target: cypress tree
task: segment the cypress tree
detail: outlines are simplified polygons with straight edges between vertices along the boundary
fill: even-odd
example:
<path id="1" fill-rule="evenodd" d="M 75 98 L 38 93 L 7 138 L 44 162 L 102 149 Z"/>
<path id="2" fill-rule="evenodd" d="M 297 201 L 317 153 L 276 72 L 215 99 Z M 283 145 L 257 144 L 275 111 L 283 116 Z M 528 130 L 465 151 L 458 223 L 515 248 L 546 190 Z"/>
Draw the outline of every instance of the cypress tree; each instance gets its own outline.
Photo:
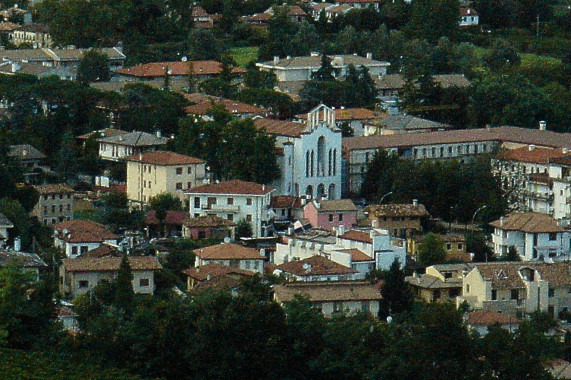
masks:
<path id="1" fill-rule="evenodd" d="M 134 293 L 133 289 L 132 284 L 133 277 L 129 260 L 126 254 L 124 254 L 121 261 L 118 273 L 117 280 L 117 285 L 115 297 L 115 303 L 117 307 L 122 309 L 127 312 L 130 310 L 133 303 Z"/>

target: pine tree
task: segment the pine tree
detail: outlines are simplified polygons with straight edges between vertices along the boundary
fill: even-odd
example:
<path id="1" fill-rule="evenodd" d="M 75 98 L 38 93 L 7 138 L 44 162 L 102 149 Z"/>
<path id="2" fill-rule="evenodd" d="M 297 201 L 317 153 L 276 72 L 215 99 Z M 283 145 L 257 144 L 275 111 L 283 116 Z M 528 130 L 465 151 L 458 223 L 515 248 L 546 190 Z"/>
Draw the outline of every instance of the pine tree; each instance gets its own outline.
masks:
<path id="1" fill-rule="evenodd" d="M 395 259 L 390 268 L 384 275 L 384 283 L 381 292 L 383 298 L 381 308 L 381 312 L 384 316 L 396 314 L 410 310 L 412 306 L 412 294 L 405 280 L 405 275 L 401 268 L 398 259 Z"/>
<path id="2" fill-rule="evenodd" d="M 131 268 L 127 254 L 124 254 L 121 261 L 119 269 L 116 283 L 117 287 L 115 297 L 115 303 L 118 308 L 122 309 L 126 312 L 130 311 L 133 304 L 134 293 L 132 284 L 133 276 Z"/>

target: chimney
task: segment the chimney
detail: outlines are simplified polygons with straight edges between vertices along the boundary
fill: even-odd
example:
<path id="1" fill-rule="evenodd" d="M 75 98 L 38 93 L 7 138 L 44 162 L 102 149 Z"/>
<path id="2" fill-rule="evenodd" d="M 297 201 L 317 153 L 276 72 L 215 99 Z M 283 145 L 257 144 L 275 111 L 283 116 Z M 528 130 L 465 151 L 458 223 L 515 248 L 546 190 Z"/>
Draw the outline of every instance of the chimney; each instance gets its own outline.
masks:
<path id="1" fill-rule="evenodd" d="M 547 125 L 546 121 L 543 120 L 539 122 L 539 130 L 544 131 L 546 131 L 546 123 Z"/>
<path id="2" fill-rule="evenodd" d="M 312 51 L 310 54 L 311 57 L 317 57 L 319 56 L 319 52 Z"/>
<path id="3" fill-rule="evenodd" d="M 28 155 L 28 151 L 27 149 L 23 149 L 22 152 L 22 154 L 24 157 Z"/>
<path id="4" fill-rule="evenodd" d="M 11 67 L 11 69 L 12 73 L 16 73 L 20 71 L 21 70 L 21 66 L 17 63 L 16 62 L 12 62 Z"/>
<path id="5" fill-rule="evenodd" d="M 372 60 L 373 58 L 373 54 L 371 52 L 367 52 L 369 53 L 366 53 L 366 58 Z"/>
<path id="6" fill-rule="evenodd" d="M 260 255 L 265 257 L 266 255 L 266 251 L 263 247 L 261 250 L 260 248 Z"/>
<path id="7" fill-rule="evenodd" d="M 418 199 L 413 199 L 412 203 L 414 207 L 418 206 Z"/>
<path id="8" fill-rule="evenodd" d="M 378 221 L 379 220 L 375 219 L 373 220 L 372 220 L 371 224 L 372 228 L 378 228 Z"/>
<path id="9" fill-rule="evenodd" d="M 287 54 L 286 59 L 288 59 L 288 60 L 292 58 L 289 54 L 288 56 Z"/>
<path id="10" fill-rule="evenodd" d="M 212 275 L 210 274 L 208 274 L 207 277 L 207 281 L 210 281 L 212 279 Z"/>
<path id="11" fill-rule="evenodd" d="M 142 161 L 143 159 L 143 155 L 141 152 L 139 155 L 139 160 Z"/>
<path id="12" fill-rule="evenodd" d="M 566 155 L 566 153 L 567 155 L 569 151 L 568 148 L 562 148 L 562 153 Z"/>
<path id="13" fill-rule="evenodd" d="M 500 219 L 500 226 L 504 226 L 505 222 L 505 218 L 503 215 Z"/>
<path id="14" fill-rule="evenodd" d="M 16 237 L 14 240 L 14 251 L 19 252 L 21 249 L 21 241 L 20 237 Z"/>
<path id="15" fill-rule="evenodd" d="M 162 136 L 162 134 L 160 130 L 157 130 L 156 133 L 156 137 L 161 138 Z"/>
<path id="16" fill-rule="evenodd" d="M 262 191 L 265 192 L 265 184 L 262 184 Z"/>
<path id="17" fill-rule="evenodd" d="M 374 238 L 377 234 L 375 230 L 373 229 L 372 228 L 369 232 L 370 238 L 373 239 L 374 239 Z"/>
<path id="18" fill-rule="evenodd" d="M 339 236 L 343 235 L 345 232 L 345 227 L 344 225 L 340 225 L 339 227 L 338 225 L 338 230 Z"/>
<path id="19" fill-rule="evenodd" d="M 536 146 L 532 144 L 528 146 L 529 151 L 534 151 L 536 147 Z"/>
<path id="20" fill-rule="evenodd" d="M 306 197 L 301 197 L 301 205 L 304 206 L 306 205 Z"/>
<path id="21" fill-rule="evenodd" d="M 273 59 L 273 63 L 276 64 L 279 62 L 279 56 L 274 56 Z"/>
<path id="22" fill-rule="evenodd" d="M 320 207 L 320 203 L 318 199 L 317 198 L 314 202 L 316 208 L 319 209 Z"/>
<path id="23" fill-rule="evenodd" d="M 312 267 L 313 266 L 309 263 L 305 263 L 303 264 L 303 268 L 305 272 L 306 273 L 311 273 Z"/>
<path id="24" fill-rule="evenodd" d="M 289 236 L 293 235 L 293 232 L 294 230 L 292 226 L 289 226 L 287 232 L 288 236 Z"/>

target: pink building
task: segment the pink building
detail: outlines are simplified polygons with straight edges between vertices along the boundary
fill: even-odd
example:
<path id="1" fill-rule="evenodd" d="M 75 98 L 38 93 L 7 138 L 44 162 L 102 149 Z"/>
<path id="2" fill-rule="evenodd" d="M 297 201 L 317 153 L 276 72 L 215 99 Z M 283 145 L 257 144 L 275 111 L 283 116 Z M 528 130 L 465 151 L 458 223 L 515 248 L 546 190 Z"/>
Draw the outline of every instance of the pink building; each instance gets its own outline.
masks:
<path id="1" fill-rule="evenodd" d="M 309 221 L 312 226 L 328 230 L 333 230 L 334 227 L 343 226 L 348 230 L 357 225 L 357 208 L 350 199 L 341 199 L 339 200 L 325 200 L 319 201 L 315 200 L 304 207 L 304 217 Z"/>

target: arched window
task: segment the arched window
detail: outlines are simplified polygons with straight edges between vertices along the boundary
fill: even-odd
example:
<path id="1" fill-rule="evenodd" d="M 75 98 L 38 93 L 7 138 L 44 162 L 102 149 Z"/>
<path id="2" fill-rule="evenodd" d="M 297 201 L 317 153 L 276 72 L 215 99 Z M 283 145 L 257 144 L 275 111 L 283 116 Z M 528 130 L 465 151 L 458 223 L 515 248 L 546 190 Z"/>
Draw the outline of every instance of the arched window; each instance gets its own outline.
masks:
<path id="1" fill-rule="evenodd" d="M 332 149 L 329 149 L 328 154 L 328 175 L 331 176 L 332 174 Z"/>
<path id="2" fill-rule="evenodd" d="M 330 184 L 329 186 L 328 195 L 328 199 L 330 200 L 334 200 L 336 198 L 335 193 L 335 184 Z"/>
<path id="3" fill-rule="evenodd" d="M 299 185 L 300 184 L 296 183 L 294 185 L 294 195 L 297 197 L 299 197 L 300 193 L 299 195 Z"/>
<path id="4" fill-rule="evenodd" d="M 337 158 L 336 160 L 337 155 L 337 151 L 335 148 L 333 151 L 333 175 L 336 175 L 337 169 Z"/>
<path id="5" fill-rule="evenodd" d="M 309 177 L 310 175 L 310 153 L 309 149 L 306 153 L 306 177 Z"/>
<path id="6" fill-rule="evenodd" d="M 315 172 L 314 169 L 315 169 L 314 162 L 315 154 L 314 156 L 314 152 L 312 149 L 311 154 L 311 159 L 310 172 L 310 176 L 313 177 Z"/>
<path id="7" fill-rule="evenodd" d="M 320 199 L 323 198 L 325 190 L 324 184 L 319 184 L 317 188 L 316 199 Z"/>
<path id="8" fill-rule="evenodd" d="M 313 196 L 313 189 L 311 185 L 308 185 L 306 189 L 306 190 L 305 194 L 310 198 L 314 197 Z"/>
<path id="9" fill-rule="evenodd" d="M 324 136 L 320 136 L 318 140 L 317 149 L 317 176 L 323 176 L 325 173 L 325 140 Z"/>

